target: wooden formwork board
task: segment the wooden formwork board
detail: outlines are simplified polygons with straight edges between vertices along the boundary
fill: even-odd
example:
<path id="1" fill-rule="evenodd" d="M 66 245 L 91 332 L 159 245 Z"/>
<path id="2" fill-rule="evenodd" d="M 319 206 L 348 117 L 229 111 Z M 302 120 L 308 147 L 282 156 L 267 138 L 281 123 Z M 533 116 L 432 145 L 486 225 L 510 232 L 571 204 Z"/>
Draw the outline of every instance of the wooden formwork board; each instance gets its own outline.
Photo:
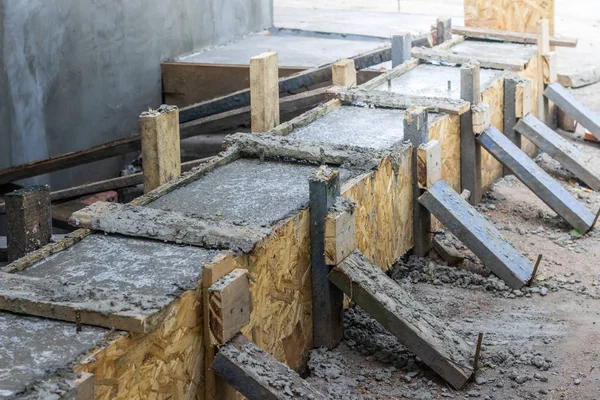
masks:
<path id="1" fill-rule="evenodd" d="M 465 25 L 469 27 L 474 27 L 519 32 L 536 33 L 536 24 L 539 19 L 549 19 L 551 34 L 554 34 L 555 0 L 464 0 L 464 11 Z"/>

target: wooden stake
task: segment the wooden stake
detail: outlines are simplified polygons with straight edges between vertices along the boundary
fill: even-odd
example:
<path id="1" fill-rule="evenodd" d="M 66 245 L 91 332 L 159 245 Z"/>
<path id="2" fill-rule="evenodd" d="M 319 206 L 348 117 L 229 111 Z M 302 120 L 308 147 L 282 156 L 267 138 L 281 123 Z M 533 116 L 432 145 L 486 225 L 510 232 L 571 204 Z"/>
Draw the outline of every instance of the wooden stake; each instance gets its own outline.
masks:
<path id="1" fill-rule="evenodd" d="M 535 263 L 531 278 L 530 279 L 527 284 L 527 286 L 531 286 L 534 282 L 537 274 L 538 269 L 542 259 L 542 254 L 539 254 Z"/>
<path id="2" fill-rule="evenodd" d="M 402 64 L 407 61 L 411 58 L 412 38 L 410 33 L 406 33 L 399 35 L 392 35 L 392 69 Z"/>
<path id="3" fill-rule="evenodd" d="M 473 369 L 474 373 L 476 373 L 478 369 L 479 360 L 483 338 L 483 334 L 481 331 L 478 335 L 478 339 L 476 347 L 476 350 L 474 358 Z"/>
<path id="4" fill-rule="evenodd" d="M 546 109 L 548 105 L 548 101 L 543 95 L 545 86 L 544 85 L 544 65 L 543 54 L 550 52 L 550 25 L 547 19 L 537 21 L 537 37 L 538 55 L 537 59 L 538 63 L 537 74 L 538 96 L 538 118 L 542 121 L 546 121 Z"/>
<path id="5" fill-rule="evenodd" d="M 452 18 L 437 18 L 437 40 L 436 45 L 439 45 L 443 43 L 452 39 Z"/>
<path id="6" fill-rule="evenodd" d="M 326 264 L 325 249 L 325 225 L 328 211 L 340 194 L 340 187 L 339 172 L 323 166 L 309 180 L 309 193 L 311 228 L 311 254 L 313 318 L 313 338 L 314 348 L 323 347 L 332 348 L 338 345 L 343 337 L 343 294 L 340 290 L 330 283 L 328 277 L 331 267 Z"/>
<path id="7" fill-rule="evenodd" d="M 139 120 L 141 132 L 142 146 L 142 153 L 144 176 L 144 192 L 147 193 L 180 176 L 181 172 L 180 140 L 179 123 L 179 111 L 177 107 L 173 106 L 162 105 L 156 110 L 150 110 L 141 114 Z"/>
<path id="8" fill-rule="evenodd" d="M 48 186 L 34 186 L 15 191 L 8 194 L 5 197 L 7 220 L 7 241 L 8 261 L 12 262 L 24 256 L 28 253 L 38 249 L 45 245 L 50 241 L 52 228 L 51 221 L 51 213 L 50 194 Z"/>
<path id="9" fill-rule="evenodd" d="M 251 108 L 251 126 L 252 132 L 259 133 L 265 132 L 280 124 L 279 96 L 278 61 L 278 54 L 274 52 L 265 52 L 251 58 L 250 63 L 250 86 Z"/>
<path id="10" fill-rule="evenodd" d="M 424 256 L 428 253 L 432 246 L 432 240 L 430 231 L 431 223 L 431 216 L 427 209 L 420 204 L 418 200 L 421 195 L 421 189 L 419 186 L 418 149 L 420 145 L 428 142 L 428 113 L 426 109 L 422 107 L 412 107 L 406 111 L 404 123 L 404 135 L 406 139 L 410 141 L 413 147 L 412 166 L 413 196 L 413 222 L 414 244 L 414 254 L 418 256 Z"/>
<path id="11" fill-rule="evenodd" d="M 462 190 L 467 190 L 471 192 L 470 202 L 473 206 L 481 201 L 482 193 L 481 146 L 476 142 L 473 130 L 473 112 L 470 110 L 461 115 L 461 138 L 460 142 L 461 152 L 461 182 Z M 479 104 L 481 98 L 480 83 L 480 66 L 477 61 L 473 61 L 461 67 L 461 98 L 466 101 L 470 102 L 472 106 Z"/>
<path id="12" fill-rule="evenodd" d="M 332 79 L 333 85 L 339 86 L 352 87 L 357 85 L 357 78 L 354 60 L 346 59 L 342 59 L 332 65 Z"/>

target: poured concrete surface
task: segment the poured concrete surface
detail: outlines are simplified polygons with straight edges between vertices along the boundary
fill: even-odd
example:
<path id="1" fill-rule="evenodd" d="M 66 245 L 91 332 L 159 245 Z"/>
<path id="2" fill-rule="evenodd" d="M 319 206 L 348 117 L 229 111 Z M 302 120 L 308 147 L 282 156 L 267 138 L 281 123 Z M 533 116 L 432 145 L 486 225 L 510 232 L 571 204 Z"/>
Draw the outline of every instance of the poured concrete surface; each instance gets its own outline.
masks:
<path id="1" fill-rule="evenodd" d="M 422 64 L 391 81 L 391 91 L 407 95 L 415 95 L 440 98 L 445 98 L 460 99 L 460 68 L 453 67 Z M 489 87 L 497 78 L 498 80 L 502 72 L 486 69 L 481 69 L 480 77 L 481 87 L 482 91 Z M 388 85 L 387 83 L 375 88 L 378 90 L 388 90 Z M 451 82 L 449 91 L 448 86 L 449 80 Z"/>
<path id="2" fill-rule="evenodd" d="M 537 46 L 525 44 L 485 41 L 471 40 L 467 40 L 454 46 L 449 49 L 452 53 L 462 55 L 469 55 L 475 58 L 479 57 L 486 58 L 499 58 L 506 57 L 512 60 L 516 59 L 523 60 L 524 65 L 526 63 L 537 54 Z"/>
<path id="3" fill-rule="evenodd" d="M 291 163 L 263 162 L 257 159 L 240 159 L 217 169 L 185 187 L 174 191 L 160 198 L 147 206 L 172 211 L 177 211 L 209 219 L 222 219 L 233 222 L 261 226 L 268 226 L 290 215 L 295 211 L 308 205 L 309 195 L 308 178 L 317 170 L 317 166 Z M 342 181 L 349 175 L 342 170 L 341 175 Z"/>
<path id="4" fill-rule="evenodd" d="M 279 65 L 289 67 L 304 67 L 309 68 L 331 63 L 343 58 L 348 58 L 374 50 L 387 44 L 387 42 L 382 40 L 375 41 L 371 40 L 348 40 L 337 38 L 327 38 L 306 36 L 260 34 L 250 36 L 229 44 L 175 59 L 180 62 L 218 64 L 233 64 L 248 65 L 251 57 L 255 56 L 263 52 L 272 51 L 278 53 Z"/>
<path id="5" fill-rule="evenodd" d="M 157 296 L 175 296 L 183 290 L 196 288 L 204 265 L 210 262 L 217 252 L 194 247 L 173 245 L 156 241 L 95 234 L 87 237 L 66 250 L 57 253 L 19 273 L 30 277 L 61 279 L 73 284 L 84 284 L 89 286 L 131 294 Z"/>
<path id="6" fill-rule="evenodd" d="M 347 145 L 378 150 L 384 149 L 404 140 L 404 126 L 405 110 L 380 109 L 352 106 L 342 106 L 304 127 L 294 130 L 289 136 L 296 139 L 338 145 Z M 430 124 L 440 116 L 436 114 L 429 114 Z"/>
<path id="7" fill-rule="evenodd" d="M 52 380 L 52 376 L 63 370 L 71 370 L 70 365 L 77 357 L 101 342 L 110 330 L 88 326 L 84 326 L 81 332 L 76 332 L 76 324 L 18 315 L 0 311 L 0 368 L 0 399 L 9 398 L 22 391 L 34 384 L 36 380 Z"/>
<path id="8" fill-rule="evenodd" d="M 343 10 L 337 9 L 333 10 L 309 8 L 298 8 L 276 7 L 274 11 L 274 23 L 276 27 L 282 28 L 321 32 L 348 34 L 383 37 L 388 38 L 393 35 L 405 32 L 409 32 L 414 35 L 423 34 L 429 32 L 430 26 L 436 23 L 437 16 L 417 14 L 406 14 L 393 12 L 378 12 Z M 453 24 L 464 25 L 462 18 L 453 18 Z"/>

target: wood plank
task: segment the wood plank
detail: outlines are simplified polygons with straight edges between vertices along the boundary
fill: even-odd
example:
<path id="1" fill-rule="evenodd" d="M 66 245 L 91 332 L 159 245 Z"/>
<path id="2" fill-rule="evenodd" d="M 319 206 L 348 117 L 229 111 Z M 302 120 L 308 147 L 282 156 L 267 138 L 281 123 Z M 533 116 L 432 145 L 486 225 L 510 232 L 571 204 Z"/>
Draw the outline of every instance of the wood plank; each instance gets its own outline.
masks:
<path id="1" fill-rule="evenodd" d="M 139 333 L 147 333 L 153 331 L 164 319 L 170 311 L 169 303 L 173 303 L 173 299 L 167 296 L 150 296 L 137 294 L 133 297 L 118 291 L 105 289 L 84 284 L 66 284 L 50 278 L 37 278 L 1 272 L 0 277 L 0 310 L 71 322 Z"/>
<path id="2" fill-rule="evenodd" d="M 483 56 L 479 56 L 456 54 L 449 50 L 418 48 L 413 48 L 411 53 L 412 57 L 429 62 L 439 62 L 450 63 L 460 65 L 464 65 L 475 59 L 480 63 L 482 68 L 516 71 L 523 71 L 526 67 L 529 61 L 530 60 L 512 59 L 508 55 L 504 55 L 496 57 Z"/>
<path id="3" fill-rule="evenodd" d="M 81 151 L 68 153 L 62 155 L 7 168 L 0 170 L 0 185 L 13 181 L 24 179 L 56 171 L 141 150 L 141 140 L 140 135 L 110 142 Z M 192 137 L 236 128 L 243 125 L 250 125 L 250 107 L 244 107 L 238 109 L 180 124 L 180 138 L 184 139 Z M 299 114 L 312 108 L 316 105 L 327 101 L 334 97 L 333 93 L 328 92 L 328 88 L 324 88 L 286 97 L 280 100 L 280 106 L 281 120 L 288 120 L 295 117 Z"/>
<path id="4" fill-rule="evenodd" d="M 280 124 L 278 76 L 278 55 L 274 52 L 266 52 L 250 58 L 250 75 L 251 119 L 251 128 L 253 132 L 260 133 L 265 132 Z"/>
<path id="5" fill-rule="evenodd" d="M 491 120 L 490 109 L 489 105 L 482 103 L 477 104 L 471 107 L 472 114 L 473 128 L 473 133 L 476 135 L 480 134 L 488 128 L 491 124 Z"/>
<path id="6" fill-rule="evenodd" d="M 408 109 L 416 105 L 426 108 L 428 112 L 439 113 L 445 113 L 453 115 L 461 115 L 467 112 L 470 106 L 469 102 L 463 100 L 427 97 L 426 96 L 404 95 L 399 93 L 386 91 L 370 90 L 362 87 L 351 89 L 342 89 L 338 95 L 339 99 L 346 104 L 358 102 L 363 102 L 377 106 L 387 108 Z"/>
<path id="7" fill-rule="evenodd" d="M 600 177 L 588 170 L 581 160 L 582 153 L 558 134 L 544 124 L 533 115 L 529 114 L 518 122 L 515 129 L 532 142 L 543 151 L 561 163 L 564 167 L 570 171 L 592 189 L 596 191 L 600 191 Z"/>
<path id="8" fill-rule="evenodd" d="M 546 89 L 543 94 L 547 98 L 556 104 L 560 108 L 588 130 L 593 135 L 600 140 L 600 116 L 599 116 L 588 108 L 568 91 L 558 83 L 551 83 Z"/>
<path id="9" fill-rule="evenodd" d="M 480 28 L 475 27 L 453 26 L 452 29 L 452 34 L 461 35 L 472 38 L 515 43 L 532 44 L 537 44 L 537 34 L 533 33 L 519 32 L 515 32 L 500 30 Z M 550 36 L 550 46 L 563 47 L 576 47 L 579 39 L 573 38 Z"/>
<path id="10" fill-rule="evenodd" d="M 352 87 L 357 85 L 357 75 L 354 63 L 354 61 L 349 59 L 343 59 L 338 61 L 332 65 L 332 82 L 334 86 L 339 86 Z"/>
<path id="11" fill-rule="evenodd" d="M 338 197 L 334 205 L 328 212 L 325 222 L 325 261 L 327 265 L 337 265 L 354 250 L 356 249 L 355 212 L 356 204 L 347 198 L 342 197 Z"/>
<path id="12" fill-rule="evenodd" d="M 236 108 L 245 107 L 250 105 L 250 89 L 244 89 L 226 96 L 221 97 L 182 108 L 180 111 L 180 122 L 186 122 L 231 110 Z M 304 88 L 306 89 L 317 84 L 326 84 L 331 82 L 332 77 L 331 64 L 327 64 L 319 67 L 300 72 L 279 80 L 279 93 L 290 93 Z M 391 46 L 376 49 L 350 58 L 354 60 L 356 69 L 359 70 L 391 60 Z"/>
<path id="13" fill-rule="evenodd" d="M 417 160 L 418 164 L 417 168 L 418 172 L 418 181 L 420 189 L 426 189 L 430 187 L 438 181 L 442 179 L 441 168 L 442 164 L 441 157 L 441 146 L 439 140 L 431 140 L 426 143 L 419 145 L 417 153 Z"/>
<path id="14" fill-rule="evenodd" d="M 285 365 L 281 363 L 240 334 L 220 349 L 211 368 L 233 387 L 249 400 L 289 400 L 301 398 L 320 400 L 325 400 L 326 397 L 301 378 L 298 374 Z"/>
<path id="15" fill-rule="evenodd" d="M 313 342 L 315 347 L 323 347 L 332 348 L 338 345 L 343 338 L 343 293 L 330 283 L 327 278 L 330 268 L 326 263 L 325 250 L 325 221 L 329 210 L 340 195 L 340 185 L 339 172 L 323 165 L 316 173 L 309 178 L 309 193 L 310 215 L 312 299 L 313 333 Z"/>
<path id="16" fill-rule="evenodd" d="M 432 312 L 420 303 L 357 250 L 333 269 L 329 276 L 331 281 L 400 340 L 405 346 L 456 389 L 462 388 L 472 376 L 473 349 L 458 335 L 449 328 L 448 324 L 436 318 Z"/>
<path id="17" fill-rule="evenodd" d="M 481 149 L 475 139 L 473 128 L 473 114 L 470 107 L 468 111 L 460 116 L 460 160 L 461 190 L 467 190 L 472 194 L 469 200 L 472 205 L 480 203 L 482 196 L 482 179 L 481 156 Z M 480 64 L 475 61 L 461 67 L 461 99 L 473 105 L 478 105 L 481 99 L 480 80 Z"/>
<path id="18" fill-rule="evenodd" d="M 534 192 L 544 202 L 568 223 L 583 234 L 591 228 L 595 217 L 565 189 L 540 167 L 527 155 L 494 127 L 490 127 L 481 135 L 477 137 L 478 142 L 499 161 L 513 172 L 515 176 Z"/>
<path id="19" fill-rule="evenodd" d="M 522 255 L 499 233 L 495 227 L 491 224 L 457 193 L 442 180 L 440 180 L 430 188 L 419 200 L 437 219 L 478 257 L 482 260 L 486 267 L 491 270 L 494 274 L 505 281 L 507 285 L 514 289 L 521 289 L 529 280 L 533 271 L 533 266 L 529 260 Z"/>
<path id="20" fill-rule="evenodd" d="M 178 108 L 174 106 L 169 106 L 163 105 L 156 110 L 151 110 L 143 112 L 139 117 L 142 145 L 142 155 L 144 175 L 144 192 L 147 193 L 164 184 L 180 176 L 181 172 L 180 138 L 178 112 Z"/>
<path id="21" fill-rule="evenodd" d="M 420 257 L 424 257 L 431 249 L 432 245 L 431 228 L 431 217 L 429 212 L 418 203 L 418 199 L 421 194 L 421 189 L 419 185 L 418 173 L 418 147 L 423 144 L 429 142 L 428 112 L 424 108 L 415 106 L 407 110 L 404 121 L 404 136 L 412 145 L 411 170 L 411 174 L 413 197 L 413 222 L 414 254 Z"/>
<path id="22" fill-rule="evenodd" d="M 230 340 L 244 328 L 250 321 L 251 304 L 250 287 L 247 270 L 237 269 L 231 272 L 220 279 L 208 288 L 209 323 L 211 334 L 211 339 L 214 339 L 213 345 L 223 345 Z"/>
<path id="23" fill-rule="evenodd" d="M 250 78 L 249 65 L 209 64 L 178 62 L 162 62 L 161 67 L 164 103 L 184 107 L 242 90 L 250 87 Z M 279 78 L 284 78 L 307 69 L 299 67 L 286 67 L 280 66 L 278 70 Z"/>
<path id="24" fill-rule="evenodd" d="M 392 68 L 395 68 L 400 65 L 410 60 L 411 56 L 412 39 L 410 33 L 405 33 L 398 35 L 392 35 Z"/>
<path id="25" fill-rule="evenodd" d="M 452 39 L 453 30 L 452 29 L 452 18 L 438 18 L 436 25 L 436 44 L 439 45 Z"/>
<path id="26" fill-rule="evenodd" d="M 6 225 L 7 227 L 7 245 L 8 261 L 12 262 L 45 245 L 50 241 L 52 232 L 50 196 L 48 186 L 34 186 L 14 191 L 5 195 L 7 215 Z"/>
<path id="27" fill-rule="evenodd" d="M 68 221 L 71 225 L 78 228 L 84 228 L 134 237 L 140 237 L 174 243 L 191 245 L 205 248 L 220 249 L 228 249 L 245 252 L 251 251 L 257 243 L 269 233 L 268 228 L 261 231 L 256 230 L 248 226 L 240 226 L 224 221 L 210 221 L 187 216 L 181 213 L 131 205 L 105 202 L 97 202 L 81 210 L 74 212 Z"/>

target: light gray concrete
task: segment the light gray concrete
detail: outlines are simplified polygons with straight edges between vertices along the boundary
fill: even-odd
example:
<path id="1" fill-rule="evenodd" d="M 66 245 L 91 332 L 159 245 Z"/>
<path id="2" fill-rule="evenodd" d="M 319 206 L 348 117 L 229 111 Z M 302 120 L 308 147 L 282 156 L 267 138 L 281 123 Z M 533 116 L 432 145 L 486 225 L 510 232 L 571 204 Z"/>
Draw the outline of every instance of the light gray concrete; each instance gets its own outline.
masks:
<path id="1" fill-rule="evenodd" d="M 163 0 L 159 1 L 131 0 L 0 0 L 0 153 L 0 168 L 20 164 L 71 151 L 81 150 L 107 141 L 130 136 L 137 128 L 137 117 L 142 110 L 160 105 L 161 100 L 160 62 L 170 57 L 231 41 L 251 32 L 260 31 L 272 25 L 272 4 L 270 0 Z M 53 189 L 117 175 L 119 164 L 114 159 L 71 169 L 48 177 L 35 178 L 29 181 L 50 183 Z"/>
<path id="2" fill-rule="evenodd" d="M 279 65 L 289 67 L 315 67 L 333 62 L 343 58 L 347 58 L 370 51 L 389 44 L 389 41 L 351 40 L 335 37 L 331 38 L 285 34 L 268 34 L 263 33 L 249 36 L 233 43 L 177 58 L 177 61 L 197 63 L 222 64 L 231 64 L 248 65 L 252 56 L 269 51 L 277 52 Z"/>

